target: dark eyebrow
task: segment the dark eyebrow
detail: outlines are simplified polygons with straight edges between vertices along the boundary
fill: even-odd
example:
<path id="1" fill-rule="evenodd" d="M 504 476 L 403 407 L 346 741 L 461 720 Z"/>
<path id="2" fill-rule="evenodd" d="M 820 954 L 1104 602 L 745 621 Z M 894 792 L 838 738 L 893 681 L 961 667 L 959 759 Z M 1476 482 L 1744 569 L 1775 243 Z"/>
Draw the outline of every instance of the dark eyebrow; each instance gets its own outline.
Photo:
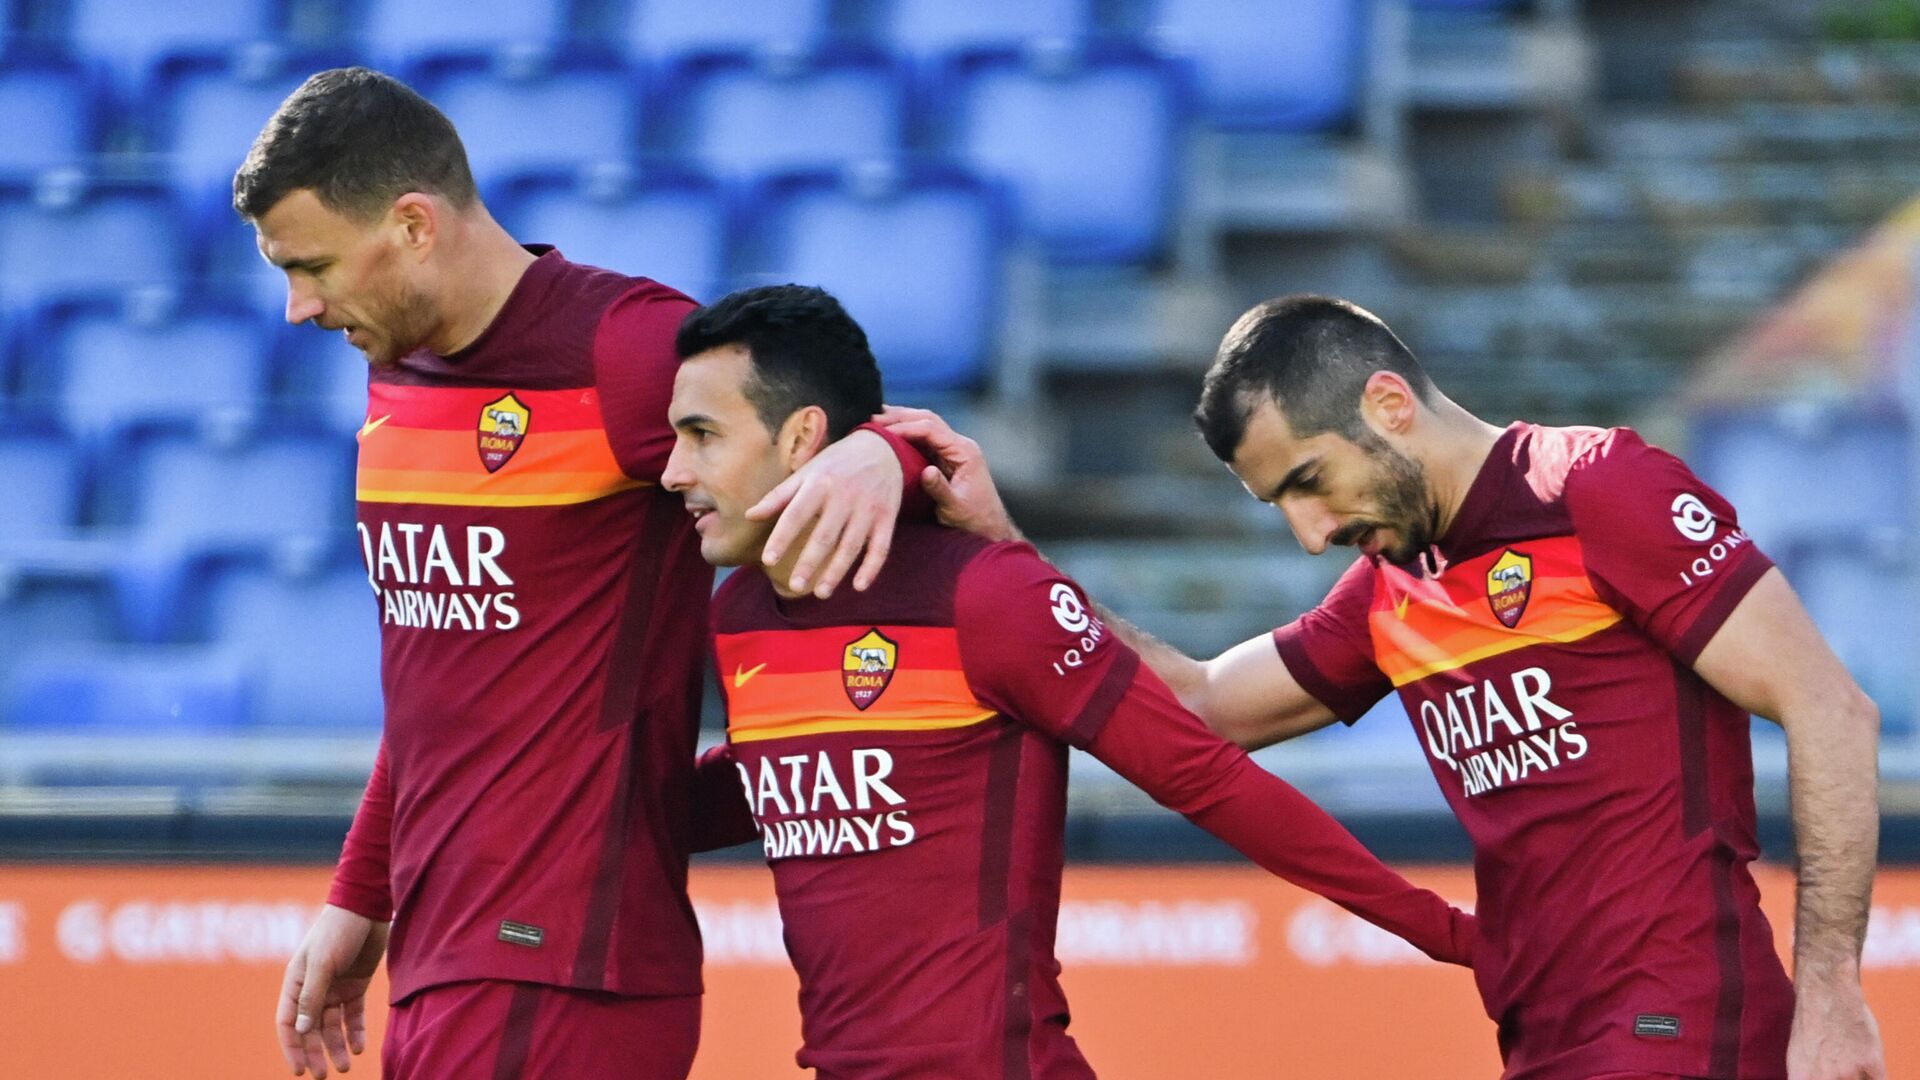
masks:
<path id="1" fill-rule="evenodd" d="M 313 272 L 315 268 L 327 260 L 320 258 L 303 259 L 271 260 L 275 266 L 287 271 L 299 270 Z"/>
<path id="2" fill-rule="evenodd" d="M 1320 462 L 1317 457 L 1294 466 L 1267 495 L 1267 502 L 1277 502 L 1291 489 L 1301 486 L 1306 473 L 1310 471 Z"/>
<path id="3" fill-rule="evenodd" d="M 712 426 L 714 422 L 710 416 L 695 413 L 683 416 L 673 420 L 671 425 L 676 429 L 690 429 L 703 425 Z"/>

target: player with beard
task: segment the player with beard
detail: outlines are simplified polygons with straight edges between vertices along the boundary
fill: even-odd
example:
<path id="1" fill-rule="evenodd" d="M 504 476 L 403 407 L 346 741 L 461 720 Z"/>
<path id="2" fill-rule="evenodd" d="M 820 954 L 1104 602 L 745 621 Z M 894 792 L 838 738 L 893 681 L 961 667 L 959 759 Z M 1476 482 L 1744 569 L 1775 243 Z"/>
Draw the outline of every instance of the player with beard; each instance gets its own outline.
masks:
<path id="1" fill-rule="evenodd" d="M 1062 877 L 1068 746 L 1081 748 L 1276 874 L 1330 898 L 1442 959 L 1463 963 L 1473 951 L 1473 920 L 1379 864 L 1335 820 L 1203 726 L 1086 607 L 1082 592 L 1023 543 L 993 543 L 953 528 L 907 523 L 873 588 L 821 600 L 785 586 L 780 568 L 735 572 L 715 595 L 713 649 L 728 707 L 728 744 L 702 763 L 734 786 L 726 803 L 758 825 L 778 896 L 785 944 L 798 973 L 804 1044 L 797 1061 L 821 1080 L 1079 1080 L 1094 1075 L 1073 1041 L 1053 948 Z M 696 520 L 702 558 L 716 565 L 758 566 L 769 527 L 744 511 L 881 403 L 880 377 L 861 328 L 822 290 L 778 285 L 736 293 L 691 315 L 678 334 L 679 367 L 670 412 L 679 437 L 662 476 Z"/>
<path id="2" fill-rule="evenodd" d="M 1307 552 L 1350 546 L 1362 552 L 1320 605 L 1284 627 L 1200 662 L 1113 618 L 1108 620 L 1195 713 L 1242 746 L 1259 747 L 1359 717 L 1397 690 L 1446 798 L 1472 838 L 1484 944 L 1474 964 L 1484 1003 L 1499 1027 L 1506 1080 L 1665 1078 L 1852 1080 L 1886 1077 L 1877 1028 L 1861 992 L 1859 966 L 1877 850 L 1877 712 L 1826 644 L 1785 580 L 1740 528 L 1731 507 L 1674 457 L 1647 445 L 1632 430 L 1486 424 L 1443 395 L 1382 321 L 1344 300 L 1298 295 L 1258 304 L 1230 329 L 1205 380 L 1195 418 L 1208 445 L 1255 497 L 1278 508 Z M 1776 720 L 1786 732 L 1799 872 L 1792 983 L 1782 969 L 1748 864 L 1758 855 L 1748 713 Z M 941 465 L 922 476 L 947 521 L 996 539 L 1016 536 L 975 445 L 926 412 L 896 410 L 895 429 L 930 446 Z"/>
<path id="3" fill-rule="evenodd" d="M 364 994 L 384 952 L 394 1000 L 381 1062 L 388 1079 L 543 1076 L 685 1077 L 699 1036 L 701 946 L 685 880 L 695 835 L 693 763 L 706 609 L 713 581 L 679 497 L 658 484 L 674 435 L 665 415 L 675 371 L 674 331 L 695 302 L 662 283 L 569 262 L 551 248 L 520 246 L 479 201 L 459 136 L 441 112 L 395 79 L 358 67 L 317 73 L 275 111 L 234 180 L 234 208 L 255 226 L 262 255 L 288 275 L 287 320 L 342 332 L 370 361 L 369 409 L 359 435 L 358 532 L 381 623 L 385 724 L 381 748 L 322 913 L 286 969 L 275 1025 L 292 1072 L 344 1070 L 365 1045 Z M 790 557 L 796 589 L 828 594 L 865 550 L 854 586 L 864 587 L 885 558 L 912 451 L 862 431 L 836 443 L 755 509 L 766 520 L 790 498 L 766 552 Z"/>

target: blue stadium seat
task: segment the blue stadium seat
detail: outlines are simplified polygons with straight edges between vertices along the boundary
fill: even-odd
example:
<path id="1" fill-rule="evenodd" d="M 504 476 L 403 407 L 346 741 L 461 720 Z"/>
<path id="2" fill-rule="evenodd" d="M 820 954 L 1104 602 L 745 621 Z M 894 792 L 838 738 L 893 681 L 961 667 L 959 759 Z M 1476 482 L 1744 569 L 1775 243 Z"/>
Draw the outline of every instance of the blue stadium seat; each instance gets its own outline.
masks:
<path id="1" fill-rule="evenodd" d="M 1853 539 L 1835 539 L 1803 552 L 1789 564 L 1790 579 L 1831 646 L 1883 712 L 1883 731 L 1889 736 L 1905 736 L 1915 731 L 1914 648 L 1920 640 L 1920 580 L 1912 571 L 1909 558 L 1897 546 L 1878 551 Z"/>
<path id="2" fill-rule="evenodd" d="M 50 168 L 77 166 L 98 144 L 103 114 L 99 92 L 81 64 L 50 57 L 10 55 L 0 60 L 0 130 L 17 136 L 0 140 L 0 179 L 23 179 Z M 31 137 L 17 137 L 22 133 L 31 133 Z"/>
<path id="3" fill-rule="evenodd" d="M 69 577 L 28 576 L 8 579 L 0 588 L 0 704 L 9 700 L 17 675 L 42 657 L 63 655 L 79 648 L 113 640 L 114 634 L 112 607 L 103 581 Z"/>
<path id="4" fill-rule="evenodd" d="M 662 59 L 712 51 L 754 51 L 777 48 L 812 50 L 827 35 L 830 24 L 830 0 L 729 0 L 719 3 L 708 0 L 630 0 L 623 24 L 623 43 L 630 56 Z"/>
<path id="5" fill-rule="evenodd" d="M 1143 54 L 1107 50 L 1084 57 L 1033 50 L 1026 54 L 988 53 L 971 55 L 953 65 L 948 83 L 952 153 L 975 171 L 1007 181 L 1013 192 L 1022 232 L 1038 241 L 1048 255 L 1059 261 L 1128 262 L 1151 257 L 1163 242 L 1172 203 L 1181 92 L 1175 72 L 1163 61 Z"/>
<path id="6" fill-rule="evenodd" d="M 211 640 L 226 653 L 240 657 L 252 682 L 257 722 L 319 733 L 338 728 L 378 729 L 383 717 L 380 674 L 379 606 L 363 568 L 343 566 L 310 577 L 289 577 L 258 569 L 234 568 L 216 576 L 206 587 Z"/>
<path id="7" fill-rule="evenodd" d="M 34 433 L 21 429 L 0 434 L 0 459 L 6 469 L 4 529 L 0 529 L 0 560 L 11 549 L 23 544 L 67 537 L 79 527 L 84 475 L 82 457 L 77 447 L 68 439 L 50 432 Z"/>
<path id="8" fill-rule="evenodd" d="M 214 200 L 228 215 L 232 178 L 259 133 L 279 105 L 313 73 L 347 62 L 342 56 L 291 53 L 265 46 L 232 54 L 181 56 L 162 64 L 147 98 L 149 140 L 154 149 L 165 156 L 173 183 L 192 198 Z"/>
<path id="9" fill-rule="evenodd" d="M 185 247 L 179 216 L 162 189 L 148 185 L 88 185 L 83 179 L 48 175 L 36 188 L 0 187 L 0 306 L 18 309 L 58 298 L 146 286 L 178 286 L 182 277 Z"/>
<path id="10" fill-rule="evenodd" d="M 865 328 L 891 394 L 971 389 L 985 381 L 998 302 L 1005 226 L 993 195 L 983 184 L 956 173 L 905 177 L 870 175 L 796 177 L 768 184 L 750 232 L 762 248 L 755 265 L 767 269 L 756 278 L 817 284 L 835 294 Z"/>
<path id="11" fill-rule="evenodd" d="M 226 448 L 179 436 L 138 440 L 127 464 L 126 490 L 120 494 L 131 507 L 137 539 L 179 549 L 245 550 L 263 545 L 286 543 L 331 547 L 346 543 L 352 535 L 349 441 L 286 437 Z"/>
<path id="12" fill-rule="evenodd" d="M 27 362 L 50 368 L 42 378 L 54 387 L 55 411 L 68 430 L 90 438 L 152 423 L 197 425 L 212 432 L 246 430 L 264 407 L 272 342 L 270 326 L 245 311 L 207 306 L 179 312 L 171 304 L 143 303 L 137 298 L 123 304 L 85 304 L 60 307 L 43 320 L 41 343 Z"/>
<path id="13" fill-rule="evenodd" d="M 249 715 L 249 693 L 242 670 L 234 659 L 202 650 L 102 648 L 43 655 L 27 662 L 16 674 L 8 710 L 9 725 L 16 731 L 28 730 L 144 734 L 234 730 L 244 725 Z"/>
<path id="14" fill-rule="evenodd" d="M 172 54 L 191 51 L 229 50 L 245 44 L 270 41 L 278 37 L 283 25 L 281 0 L 193 0 L 187 3 L 129 3 L 124 0 L 68 0 L 70 44 L 76 53 L 108 64 L 122 92 L 129 94 L 147 78 L 155 64 Z"/>
<path id="15" fill-rule="evenodd" d="M 1287 131 L 1317 131 L 1344 123 L 1355 113 L 1364 72 L 1369 0 L 1154 0 L 1153 37 L 1164 49 L 1191 61 L 1200 111 L 1207 121 L 1219 127 Z"/>
<path id="16" fill-rule="evenodd" d="M 1854 536 L 1873 531 L 1903 531 L 1909 528 L 1913 494 L 1908 433 L 1904 422 L 1893 416 L 1851 413 L 1799 413 L 1757 410 L 1706 416 L 1695 421 L 1688 458 L 1695 471 L 1732 503 L 1742 523 L 1763 547 L 1782 556 L 1791 545 L 1831 535 L 1838 521 Z"/>
<path id="17" fill-rule="evenodd" d="M 369 366 L 365 354 L 347 343 L 341 334 L 322 331 L 309 325 L 285 329 L 278 352 L 278 398 L 289 413 L 311 419 L 319 430 L 347 437 L 354 435 L 367 418 Z"/>
<path id="18" fill-rule="evenodd" d="M 973 50 L 1021 46 L 1030 42 L 1048 40 L 1072 41 L 1086 37 L 1093 23 L 1092 2 L 1084 0 L 884 0 L 879 18 L 881 35 L 891 48 L 916 56 L 927 57 Z"/>
<path id="19" fill-rule="evenodd" d="M 838 167 L 856 160 L 898 156 L 905 137 L 907 84 L 896 64 L 873 54 L 837 51 L 810 57 L 753 57 L 738 53 L 698 58 L 679 66 L 669 84 L 667 108 L 683 126 L 674 139 L 680 154 L 714 174 L 732 178 L 761 176 L 783 171 Z"/>
<path id="20" fill-rule="evenodd" d="M 360 24 L 362 45 L 386 68 L 426 55 L 457 52 L 529 50 L 545 51 L 560 47 L 570 36 L 568 0 L 514 0 L 510 3 L 488 3 L 471 0 L 368 0 Z"/>
<path id="21" fill-rule="evenodd" d="M 571 260 L 653 278 L 700 299 L 713 299 L 722 289 L 727 276 L 728 209 L 719 187 L 702 177 L 656 171 L 643 174 L 624 168 L 592 170 L 582 175 L 553 175 L 527 178 L 504 193 L 496 210 L 510 231 L 524 242 L 552 243 Z"/>
<path id="22" fill-rule="evenodd" d="M 625 67 L 609 59 L 570 54 L 552 62 L 497 65 L 476 57 L 457 57 L 426 63 L 413 71 L 414 85 L 446 113 L 460 133 L 476 180 L 485 185 L 519 172 L 586 166 L 597 162 L 630 160 L 637 147 L 641 94 Z"/>
<path id="23" fill-rule="evenodd" d="M 286 273 L 266 261 L 259 250 L 256 231 L 250 223 L 238 217 L 225 201 L 210 201 L 202 205 L 194 218 L 193 262 L 197 279 L 211 296 L 236 302 L 271 320 L 284 320 L 288 298 Z"/>

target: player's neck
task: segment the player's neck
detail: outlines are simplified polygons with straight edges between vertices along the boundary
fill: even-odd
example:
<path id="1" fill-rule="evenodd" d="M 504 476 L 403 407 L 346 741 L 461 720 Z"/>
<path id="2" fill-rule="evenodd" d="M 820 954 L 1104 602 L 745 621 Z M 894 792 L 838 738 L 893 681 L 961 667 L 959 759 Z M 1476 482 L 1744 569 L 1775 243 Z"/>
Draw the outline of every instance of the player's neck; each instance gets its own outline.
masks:
<path id="1" fill-rule="evenodd" d="M 448 276 L 442 308 L 450 314 L 428 345 L 437 355 L 450 355 L 473 344 L 495 320 L 536 256 L 520 245 L 480 207 L 475 208 L 475 220 L 458 224 L 449 236 L 453 249 L 445 253 L 450 265 L 458 268 Z"/>
<path id="2" fill-rule="evenodd" d="M 1485 422 L 1442 396 L 1433 409 L 1434 421 L 1421 455 L 1437 515 L 1435 538 L 1445 538 L 1463 506 L 1468 493 L 1504 429 Z"/>

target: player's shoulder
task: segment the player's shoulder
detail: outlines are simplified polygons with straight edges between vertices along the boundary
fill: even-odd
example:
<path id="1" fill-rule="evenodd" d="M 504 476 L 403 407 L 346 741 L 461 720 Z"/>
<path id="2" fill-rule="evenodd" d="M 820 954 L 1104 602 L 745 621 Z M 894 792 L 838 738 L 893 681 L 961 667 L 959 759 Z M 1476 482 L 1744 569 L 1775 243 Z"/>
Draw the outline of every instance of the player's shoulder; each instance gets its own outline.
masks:
<path id="1" fill-rule="evenodd" d="M 1673 458 L 1647 443 L 1639 433 L 1628 427 L 1550 426 L 1528 425 L 1521 435 L 1528 484 L 1542 500 L 1576 502 L 1596 493 L 1604 494 L 1632 484 L 1650 464 Z"/>
<path id="2" fill-rule="evenodd" d="M 710 607 L 710 622 L 717 633 L 738 633 L 759 629 L 776 609 L 775 595 L 770 577 L 756 566 L 737 567 L 725 577 L 713 594 Z"/>

